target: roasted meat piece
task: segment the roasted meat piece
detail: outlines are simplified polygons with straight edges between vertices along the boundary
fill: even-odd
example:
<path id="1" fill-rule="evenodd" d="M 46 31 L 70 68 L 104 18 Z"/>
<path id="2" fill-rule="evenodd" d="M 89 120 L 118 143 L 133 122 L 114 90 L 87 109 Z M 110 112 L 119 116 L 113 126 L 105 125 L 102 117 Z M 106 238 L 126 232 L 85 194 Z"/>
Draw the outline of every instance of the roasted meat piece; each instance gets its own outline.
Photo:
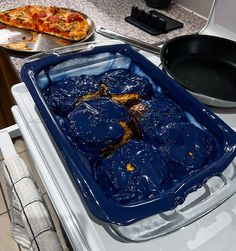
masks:
<path id="1" fill-rule="evenodd" d="M 129 71 L 124 69 L 117 69 L 115 70 L 111 70 L 99 76 L 100 84 L 105 88 L 105 93 L 111 97 L 113 101 L 119 102 L 119 103 L 127 106 L 131 106 L 140 102 L 141 99 L 147 99 L 153 97 L 153 92 L 152 85 L 147 78 L 143 77 L 133 74 Z"/>
<path id="2" fill-rule="evenodd" d="M 160 132 L 162 127 L 168 126 L 169 123 L 175 123 L 186 122 L 188 121 L 186 116 L 182 109 L 175 103 L 168 99 L 163 97 L 162 99 L 143 100 L 140 104 L 133 106 L 130 110 L 136 125 L 136 127 L 140 129 L 142 134 L 143 138 L 149 141 L 158 141 Z"/>
<path id="3" fill-rule="evenodd" d="M 168 167 L 171 171 L 173 178 L 179 178 L 185 175 L 192 174 L 202 169 L 210 163 L 219 156 L 219 152 L 220 150 L 217 142 L 214 136 L 209 132 L 204 130 L 204 128 L 199 128 L 191 123 L 171 123 L 167 126 L 162 128 L 159 134 L 159 144 L 158 151 L 163 161 Z"/>
<path id="4" fill-rule="evenodd" d="M 96 76 L 84 75 L 68 77 L 66 78 L 51 84 L 43 93 L 45 99 L 48 104 L 52 109 L 54 113 L 62 117 L 66 116 L 74 109 L 78 106 L 80 102 L 100 97 L 110 97 L 114 101 L 127 106 L 131 106 L 137 103 L 142 99 L 150 98 L 153 94 L 152 87 L 151 83 L 146 78 L 135 75 L 131 73 L 127 70 L 112 70 Z"/>
<path id="5" fill-rule="evenodd" d="M 107 98 L 98 98 L 90 100 L 81 102 L 77 108 L 68 115 L 64 122 L 62 126 L 63 130 L 67 132 L 72 141 L 76 143 L 80 147 L 84 149 L 82 150 L 90 151 L 97 155 L 107 155 L 119 146 L 123 144 L 129 140 L 132 136 L 132 132 L 129 126 L 130 121 L 130 117 L 127 109 L 114 102 Z"/>
<path id="6" fill-rule="evenodd" d="M 168 181 L 167 169 L 161 160 L 157 151 L 151 146 L 142 141 L 131 140 L 112 153 L 110 156 L 102 160 L 101 165 L 98 166 L 96 170 L 96 180 L 110 200 L 123 204 L 133 203 L 144 200 L 156 198 L 162 194 L 167 185 Z"/>
<path id="7" fill-rule="evenodd" d="M 101 96 L 102 89 L 100 85 L 96 81 L 96 76 L 80 75 L 82 76 L 78 76 L 68 77 L 60 81 L 51 84 L 43 93 L 45 99 L 48 104 L 56 115 L 63 117 L 67 116 L 80 102 Z"/>

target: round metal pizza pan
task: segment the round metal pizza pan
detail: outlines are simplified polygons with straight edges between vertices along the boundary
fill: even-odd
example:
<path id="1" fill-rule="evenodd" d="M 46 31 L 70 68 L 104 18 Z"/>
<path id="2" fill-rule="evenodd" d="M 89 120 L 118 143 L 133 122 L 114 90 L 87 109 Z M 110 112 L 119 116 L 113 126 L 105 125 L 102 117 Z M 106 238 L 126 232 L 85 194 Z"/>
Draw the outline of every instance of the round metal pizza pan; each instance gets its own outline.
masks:
<path id="1" fill-rule="evenodd" d="M 82 42 L 89 39 L 93 35 L 95 28 L 94 22 L 85 14 L 78 11 L 75 11 L 85 18 L 90 26 L 90 28 L 85 38 L 75 42 L 60 38 L 50 35 L 39 33 L 28 30 L 21 29 L 13 27 L 0 23 L 0 47 L 2 47 L 9 50 L 16 51 L 33 53 L 47 51 L 51 49 L 57 48 Z"/>

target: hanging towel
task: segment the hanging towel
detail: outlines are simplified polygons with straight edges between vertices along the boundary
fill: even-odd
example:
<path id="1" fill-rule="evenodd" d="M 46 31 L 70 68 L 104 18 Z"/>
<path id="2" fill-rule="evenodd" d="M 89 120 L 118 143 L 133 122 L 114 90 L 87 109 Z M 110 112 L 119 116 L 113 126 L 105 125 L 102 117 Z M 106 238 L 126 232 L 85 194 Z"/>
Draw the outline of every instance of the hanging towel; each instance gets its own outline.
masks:
<path id="1" fill-rule="evenodd" d="M 3 162 L 2 165 L 6 182 L 10 206 L 11 226 L 11 232 L 12 236 L 18 244 L 27 250 L 34 251 L 64 251 L 61 245 L 53 224 L 49 213 L 40 192 L 37 187 L 27 167 L 22 158 L 19 155 L 15 154 L 11 156 L 7 156 Z M 3 144 L 0 143 L 1 149 Z"/>

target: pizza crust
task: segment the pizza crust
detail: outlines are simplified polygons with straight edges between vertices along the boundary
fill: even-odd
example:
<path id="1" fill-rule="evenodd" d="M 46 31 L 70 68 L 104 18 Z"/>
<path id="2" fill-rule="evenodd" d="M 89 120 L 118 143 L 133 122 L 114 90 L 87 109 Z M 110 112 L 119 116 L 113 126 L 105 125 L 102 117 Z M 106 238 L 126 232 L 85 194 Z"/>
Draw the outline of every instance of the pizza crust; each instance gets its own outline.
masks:
<path id="1" fill-rule="evenodd" d="M 22 6 L 8 11 L 0 12 L 0 22 L 15 27 L 30 30 L 55 36 L 73 41 L 78 41 L 86 37 L 90 29 L 90 26 L 86 18 L 80 13 L 76 11 L 71 10 L 52 6 L 32 6 L 28 5 L 26 6 Z"/>

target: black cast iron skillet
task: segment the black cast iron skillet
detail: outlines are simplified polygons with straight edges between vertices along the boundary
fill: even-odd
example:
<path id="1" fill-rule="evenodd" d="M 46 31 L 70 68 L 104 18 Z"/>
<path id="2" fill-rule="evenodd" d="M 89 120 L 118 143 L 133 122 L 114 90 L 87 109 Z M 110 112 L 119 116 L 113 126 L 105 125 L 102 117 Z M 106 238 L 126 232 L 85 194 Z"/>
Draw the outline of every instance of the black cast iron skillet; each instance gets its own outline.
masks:
<path id="1" fill-rule="evenodd" d="M 217 107 L 236 107 L 236 42 L 227 39 L 205 35 L 185 35 L 172 39 L 165 43 L 161 50 L 161 61 L 164 69 L 171 77 L 177 81 L 201 101 L 206 104 Z"/>

